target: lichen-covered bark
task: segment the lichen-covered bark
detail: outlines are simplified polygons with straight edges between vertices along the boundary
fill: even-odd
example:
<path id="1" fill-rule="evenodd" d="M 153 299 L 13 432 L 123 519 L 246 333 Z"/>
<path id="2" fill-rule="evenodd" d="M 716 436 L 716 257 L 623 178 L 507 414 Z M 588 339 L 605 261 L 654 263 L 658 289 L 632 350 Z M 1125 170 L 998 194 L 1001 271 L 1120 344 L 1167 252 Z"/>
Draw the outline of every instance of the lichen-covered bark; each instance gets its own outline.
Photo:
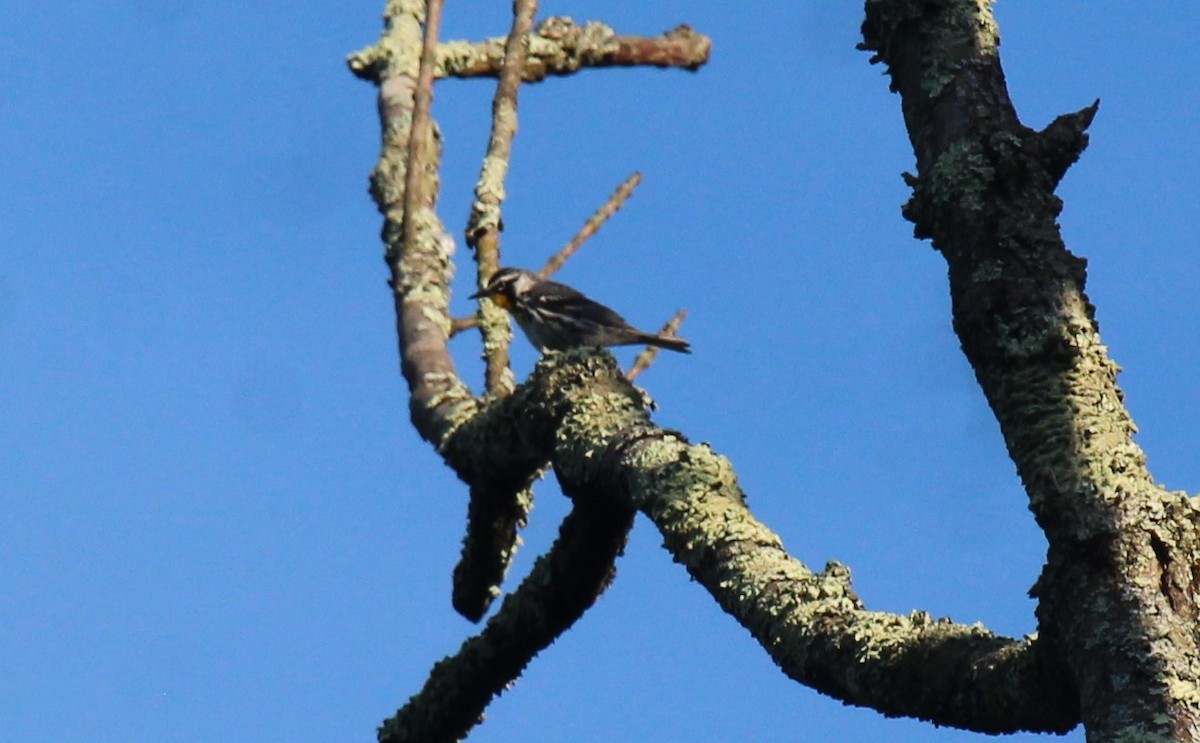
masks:
<path id="1" fill-rule="evenodd" d="M 610 353 L 581 351 L 544 356 L 529 379 L 507 397 L 493 401 L 449 438 L 442 454 L 468 479 L 512 477 L 548 457 L 564 491 L 600 542 L 610 548 L 579 548 L 565 524 L 561 541 L 488 622 L 482 633 L 436 667 L 425 687 L 381 730 L 381 740 L 454 741 L 534 655 L 569 625 L 606 585 L 633 508 L 647 514 L 664 535 L 664 545 L 736 620 L 742 623 L 789 676 L 839 699 L 882 711 L 985 732 L 1064 731 L 1078 720 L 1072 697 L 1053 663 L 1046 664 L 1040 641 L 999 638 L 983 628 L 933 619 L 920 612 L 907 616 L 867 611 L 850 586 L 848 569 L 835 564 L 816 574 L 784 552 L 779 538 L 748 512 L 730 463 L 703 445 L 690 445 L 681 434 L 656 427 L 647 415 L 648 399 L 627 381 Z M 572 608 L 549 622 L 538 613 L 565 606 Z M 496 462 L 507 462 L 512 469 L 497 469 Z"/>
<path id="2" fill-rule="evenodd" d="M 480 634 L 467 640 L 456 654 L 436 663 L 422 690 L 379 729 L 378 738 L 381 743 L 449 743 L 459 740 L 482 719 L 487 703 L 510 687 L 531 659 L 571 626 L 607 586 L 613 576 L 613 563 L 624 547 L 634 511 L 591 503 L 574 508 L 560 527 L 559 537 L 550 550 L 539 558 L 516 592 L 508 596 Z"/>
<path id="3" fill-rule="evenodd" d="M 416 100 L 423 87 L 417 83 L 421 68 L 425 3 L 418 0 L 394 0 L 388 7 L 388 29 L 379 43 L 379 110 L 382 132 L 382 154 L 371 178 L 371 191 L 384 217 L 383 236 L 396 310 L 402 372 L 410 388 L 410 411 L 414 426 L 424 439 L 437 443 L 459 422 L 475 414 L 475 400 L 457 375 L 447 344 L 449 333 L 449 286 L 452 274 L 453 241 L 449 239 L 435 212 L 440 145 L 426 103 L 422 114 Z"/>
<path id="4" fill-rule="evenodd" d="M 649 420 L 641 394 L 627 382 L 609 354 L 570 353 L 543 358 L 531 379 L 477 420 L 463 441 L 463 452 L 522 431 L 522 447 L 551 446 L 554 469 L 565 492 L 579 504 L 598 500 L 599 506 L 636 507 L 650 517 L 664 535 L 664 545 L 737 621 L 744 625 L 790 677 L 844 701 L 874 708 L 887 714 L 910 716 L 984 732 L 1063 731 L 1074 725 L 1079 716 L 1054 664 L 1044 664 L 1039 642 L 996 637 L 984 628 L 931 619 L 923 613 L 906 616 L 867 611 L 850 587 L 848 570 L 834 564 L 816 575 L 785 552 L 778 537 L 749 513 L 730 463 L 707 446 L 689 444 L 681 434 L 658 428 Z"/>
<path id="5" fill-rule="evenodd" d="M 506 476 L 488 462 L 512 462 L 515 472 L 549 458 L 555 464 L 565 493 L 576 501 L 560 530 L 559 538 L 549 552 L 541 557 L 516 591 L 508 596 L 480 634 L 468 640 L 457 653 L 436 664 L 423 689 L 380 728 L 379 739 L 388 743 L 457 741 L 480 720 L 486 705 L 509 686 L 533 657 L 569 627 L 607 586 L 614 573 L 613 562 L 623 548 L 635 512 L 631 504 L 607 495 L 598 482 L 563 477 L 561 470 L 572 471 L 572 463 L 586 456 L 577 439 L 562 432 L 569 422 L 596 431 L 601 439 L 646 421 L 647 399 L 626 382 L 610 354 L 557 354 L 540 361 L 530 379 L 507 397 L 493 401 L 481 414 L 454 434 L 443 453 L 449 462 L 469 478 L 481 481 Z M 507 446 L 512 456 L 503 455 Z"/>
<path id="6" fill-rule="evenodd" d="M 835 562 L 816 574 L 786 553 L 778 537 L 749 513 L 730 463 L 703 445 L 691 445 L 672 433 L 642 429 L 627 436 L 628 443 L 609 444 L 621 452 L 608 476 L 615 479 L 615 487 L 649 516 L 663 533 L 665 546 L 735 619 L 745 626 L 786 674 L 798 681 L 848 703 L 870 707 L 890 716 L 907 716 L 987 733 L 1020 731 L 1064 732 L 1079 720 L 1074 700 L 1055 663 L 1046 663 L 1040 642 L 997 637 L 983 627 L 957 624 L 918 611 L 908 616 L 867 611 L 850 587 L 849 570 Z"/>
<path id="7" fill-rule="evenodd" d="M 529 31 L 537 8 L 537 0 L 516 0 L 512 27 L 506 41 L 502 66 L 493 101 L 491 132 L 465 233 L 468 244 L 474 249 L 477 285 L 482 288 L 500 266 L 501 205 L 505 194 L 504 185 L 517 126 L 517 100 Z M 471 484 L 467 531 L 461 558 L 454 572 L 453 606 L 464 616 L 478 622 L 496 597 L 519 543 L 518 531 L 525 526 L 534 499 L 530 485 L 476 481 Z M 478 308 L 478 322 L 483 341 L 485 366 L 485 386 L 489 396 L 509 394 L 515 384 L 509 360 L 509 348 L 512 335 L 505 311 L 486 300 Z"/>
<path id="8" fill-rule="evenodd" d="M 618 35 L 609 25 L 594 21 L 578 24 L 566 17 L 551 17 L 541 22 L 527 37 L 528 54 L 520 72 L 523 82 L 538 82 L 549 76 L 568 76 L 587 68 L 634 66 L 675 67 L 688 70 L 696 70 L 708 61 L 711 50 L 711 39 L 683 25 L 659 36 L 651 37 Z M 507 38 L 497 37 L 480 42 L 450 41 L 439 44 L 435 72 L 436 77 L 472 78 L 477 77 L 497 77 L 502 70 Z M 386 49 L 376 45 L 354 53 L 348 60 L 353 73 L 365 79 L 377 80 Z"/>
<path id="9" fill-rule="evenodd" d="M 905 214 L 947 259 L 956 333 L 996 416 L 1030 499 L 1030 507 L 1050 542 L 1047 563 L 1038 585 L 1040 637 L 1070 676 L 1090 740 L 1193 740 L 1200 734 L 1200 690 L 1195 619 L 1196 575 L 1178 566 L 1198 564 L 1195 502 L 1154 485 L 1116 381 L 1117 368 L 1100 339 L 1094 308 L 1085 294 L 1085 261 L 1067 251 L 1055 222 L 1062 205 L 1053 191 L 1066 169 L 1082 152 L 1096 105 L 1060 118 L 1040 133 L 1021 125 L 1009 98 L 999 60 L 997 29 L 985 0 L 868 0 L 863 45 L 889 66 L 893 90 L 898 91 L 919 170 Z"/>

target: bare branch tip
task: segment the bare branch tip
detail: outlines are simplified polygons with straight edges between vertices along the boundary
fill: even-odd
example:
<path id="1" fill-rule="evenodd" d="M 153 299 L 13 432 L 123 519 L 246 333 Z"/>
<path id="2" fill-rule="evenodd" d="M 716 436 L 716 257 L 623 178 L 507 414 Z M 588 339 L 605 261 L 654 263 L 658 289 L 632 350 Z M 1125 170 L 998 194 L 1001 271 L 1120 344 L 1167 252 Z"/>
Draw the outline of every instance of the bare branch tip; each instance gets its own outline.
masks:
<path id="1" fill-rule="evenodd" d="M 625 376 L 631 382 L 652 365 L 659 352 L 658 348 L 654 346 L 648 346 L 638 354 Z M 679 327 L 687 316 L 687 310 L 679 309 L 660 329 L 658 335 L 668 337 L 676 337 Z"/>
<path id="2" fill-rule="evenodd" d="M 609 197 L 585 222 L 578 232 L 556 253 L 550 258 L 538 273 L 539 278 L 544 280 L 562 268 L 566 261 L 620 209 L 630 197 L 637 186 L 642 182 L 643 178 L 639 171 L 635 171 L 620 184 Z"/>

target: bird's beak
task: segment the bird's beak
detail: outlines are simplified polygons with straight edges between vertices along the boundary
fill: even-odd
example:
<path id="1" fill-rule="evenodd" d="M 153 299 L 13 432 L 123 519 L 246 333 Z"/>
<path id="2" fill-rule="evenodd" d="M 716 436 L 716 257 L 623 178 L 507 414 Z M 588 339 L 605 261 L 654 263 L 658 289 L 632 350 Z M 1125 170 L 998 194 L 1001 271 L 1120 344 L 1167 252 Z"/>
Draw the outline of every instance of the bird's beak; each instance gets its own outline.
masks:
<path id="1" fill-rule="evenodd" d="M 470 295 L 468 298 L 473 300 L 478 299 L 489 296 L 495 291 L 488 287 L 480 290 Z"/>

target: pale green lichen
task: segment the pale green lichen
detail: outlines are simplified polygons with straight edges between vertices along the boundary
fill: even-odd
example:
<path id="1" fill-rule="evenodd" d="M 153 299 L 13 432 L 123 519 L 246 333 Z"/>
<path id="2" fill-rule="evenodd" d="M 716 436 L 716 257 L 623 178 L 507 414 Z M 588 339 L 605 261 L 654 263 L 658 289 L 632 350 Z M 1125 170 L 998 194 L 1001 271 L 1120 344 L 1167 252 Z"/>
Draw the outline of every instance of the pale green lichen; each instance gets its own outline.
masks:
<path id="1" fill-rule="evenodd" d="M 1178 739 L 1170 735 L 1146 730 L 1142 725 L 1134 724 L 1115 730 L 1108 739 L 1116 743 L 1172 743 Z"/>
<path id="2" fill-rule="evenodd" d="M 1001 279 L 1004 274 L 1005 267 L 1002 259 L 998 258 L 991 260 L 980 260 L 974 267 L 969 280 L 973 283 L 984 283 Z"/>
<path id="3" fill-rule="evenodd" d="M 964 66 L 979 56 L 995 56 L 999 42 L 998 28 L 990 9 L 990 0 L 956 0 L 947 4 L 946 9 L 937 16 L 939 22 L 928 24 L 932 34 L 928 44 L 924 49 L 922 91 L 931 97 L 937 97 L 954 80 Z"/>
<path id="4" fill-rule="evenodd" d="M 480 44 L 462 40 L 445 41 L 438 44 L 437 53 L 437 64 L 434 74 L 439 77 L 454 76 L 466 70 L 478 69 L 491 61 L 502 58 L 504 42 L 502 39 L 491 39 Z"/>
<path id="5" fill-rule="evenodd" d="M 486 211 L 488 207 L 493 207 L 503 201 L 506 196 L 504 185 L 504 180 L 508 170 L 508 161 L 504 158 L 490 155 L 483 158 L 481 173 L 475 188 L 477 198 L 473 205 L 473 209 L 480 211 Z"/>
<path id="6" fill-rule="evenodd" d="M 955 204 L 965 210 L 977 212 L 985 207 L 985 196 L 995 176 L 995 170 L 981 150 L 980 145 L 975 141 L 964 138 L 952 143 L 939 156 L 928 172 L 928 193 L 933 202 L 940 205 Z"/>
<path id="7" fill-rule="evenodd" d="M 930 97 L 940 96 L 966 65 L 981 57 L 995 56 L 999 43 L 998 29 L 990 8 L 990 0 L 945 0 L 939 3 L 922 2 L 918 0 L 870 0 L 866 3 L 867 17 L 872 29 L 864 36 L 868 48 L 883 52 L 899 34 L 901 27 L 920 20 L 925 35 L 920 44 L 922 57 L 920 86 L 923 93 Z M 886 57 L 886 52 L 875 59 Z"/>

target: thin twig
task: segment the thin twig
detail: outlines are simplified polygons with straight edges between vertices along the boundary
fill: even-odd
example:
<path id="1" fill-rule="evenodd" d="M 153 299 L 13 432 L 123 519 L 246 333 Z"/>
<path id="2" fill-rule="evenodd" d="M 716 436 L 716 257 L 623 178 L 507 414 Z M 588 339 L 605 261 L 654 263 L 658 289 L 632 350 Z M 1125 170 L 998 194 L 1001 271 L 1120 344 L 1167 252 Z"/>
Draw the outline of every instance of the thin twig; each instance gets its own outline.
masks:
<path id="1" fill-rule="evenodd" d="M 452 338 L 462 332 L 479 326 L 479 320 L 477 314 L 464 317 L 451 318 L 450 337 Z"/>
<path id="2" fill-rule="evenodd" d="M 638 354 L 630 368 L 625 375 L 628 380 L 632 381 L 650 366 L 656 358 L 660 349 L 653 346 L 648 346 Z M 680 308 L 668 322 L 663 325 L 659 332 L 660 335 L 674 337 L 687 314 L 686 310 Z"/>
<path id="3" fill-rule="evenodd" d="M 557 272 L 582 244 L 599 230 L 601 226 L 621 208 L 642 180 L 640 172 L 635 171 L 617 188 L 604 204 L 589 217 L 574 237 L 546 262 L 538 274 L 539 278 L 545 279 Z"/>
<path id="4" fill-rule="evenodd" d="M 404 229 L 405 243 L 409 246 L 415 245 L 419 226 L 414 216 L 422 204 L 423 190 L 428 184 L 427 167 L 431 157 L 430 150 L 432 121 L 431 117 L 434 71 L 443 0 L 427 0 L 423 48 L 414 99 L 414 106 L 407 158 L 408 165 L 405 184 L 405 210 Z"/>
<path id="5" fill-rule="evenodd" d="M 505 194 L 504 183 L 510 162 L 512 143 L 517 127 L 517 95 L 521 80 L 529 34 L 537 7 L 537 0 L 515 0 L 512 26 L 505 44 L 505 53 L 492 105 L 492 123 L 487 150 L 475 189 L 475 198 L 466 230 L 466 241 L 475 249 L 478 283 L 481 288 L 499 268 L 501 205 Z M 494 395 L 508 394 L 514 386 L 508 352 L 511 333 L 503 311 L 486 301 L 481 303 L 480 324 L 483 333 L 486 365 L 485 378 L 488 393 Z"/>

